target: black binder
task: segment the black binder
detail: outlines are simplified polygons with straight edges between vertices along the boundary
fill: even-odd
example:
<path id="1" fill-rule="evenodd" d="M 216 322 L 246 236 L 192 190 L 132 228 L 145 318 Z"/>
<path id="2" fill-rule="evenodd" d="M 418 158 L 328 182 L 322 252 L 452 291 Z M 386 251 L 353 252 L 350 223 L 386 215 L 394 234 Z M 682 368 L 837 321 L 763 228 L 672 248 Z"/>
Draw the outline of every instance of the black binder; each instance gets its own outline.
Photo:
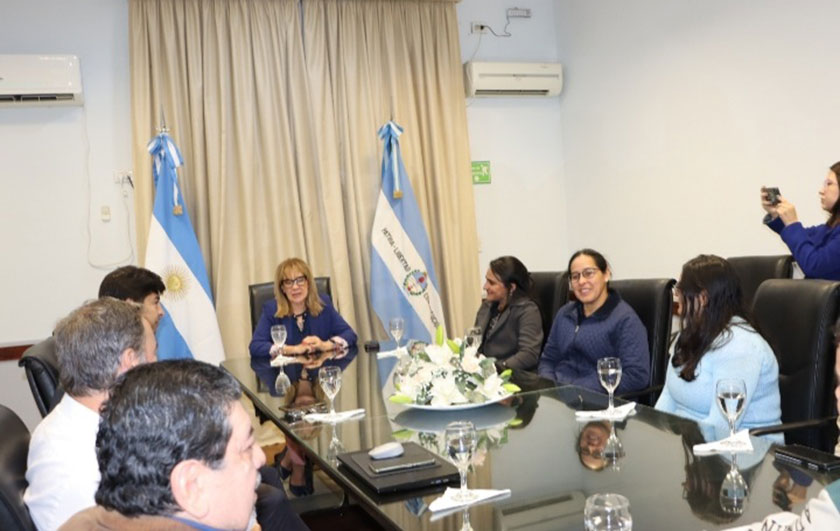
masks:
<path id="1" fill-rule="evenodd" d="M 457 484 L 460 480 L 460 476 L 455 466 L 443 458 L 412 442 L 402 443 L 405 451 L 402 456 L 394 458 L 378 460 L 371 459 L 366 450 L 339 454 L 337 457 L 339 461 L 369 488 L 379 494 L 384 494 L 437 486 L 452 482 Z M 378 474 L 373 472 L 369 465 L 373 462 L 380 464 L 396 463 L 402 461 L 422 461 L 428 458 L 434 459 L 434 465 Z"/>

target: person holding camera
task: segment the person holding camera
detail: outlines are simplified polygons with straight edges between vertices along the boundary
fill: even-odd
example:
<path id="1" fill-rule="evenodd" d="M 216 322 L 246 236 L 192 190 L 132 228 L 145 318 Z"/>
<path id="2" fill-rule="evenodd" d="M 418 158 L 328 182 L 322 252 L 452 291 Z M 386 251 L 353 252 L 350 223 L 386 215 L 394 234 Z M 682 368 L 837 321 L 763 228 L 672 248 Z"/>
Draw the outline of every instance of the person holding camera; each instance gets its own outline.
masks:
<path id="1" fill-rule="evenodd" d="M 829 218 L 825 224 L 805 228 L 798 219 L 794 205 L 781 196 L 778 188 L 761 187 L 761 198 L 762 206 L 767 213 L 764 219 L 765 224 L 780 235 L 807 278 L 813 278 L 833 280 L 840 280 L 840 229 L 837 228 L 840 223 L 840 188 L 838 188 L 838 173 L 840 173 L 840 162 L 836 162 L 829 170 L 819 193 L 822 208 L 829 213 Z"/>

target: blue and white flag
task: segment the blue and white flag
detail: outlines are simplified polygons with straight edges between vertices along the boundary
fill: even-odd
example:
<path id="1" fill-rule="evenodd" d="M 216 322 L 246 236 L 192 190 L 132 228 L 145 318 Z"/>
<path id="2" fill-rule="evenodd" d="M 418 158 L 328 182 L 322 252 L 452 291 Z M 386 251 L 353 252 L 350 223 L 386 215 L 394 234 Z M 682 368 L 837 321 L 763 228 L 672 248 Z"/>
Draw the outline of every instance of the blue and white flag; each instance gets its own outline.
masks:
<path id="1" fill-rule="evenodd" d="M 159 274 L 167 287 L 160 300 L 166 313 L 159 322 L 156 333 L 159 359 L 195 358 L 215 365 L 224 360 L 224 351 L 205 264 L 178 184 L 176 168 L 184 163 L 181 154 L 169 135 L 164 132 L 152 139 L 147 148 L 154 158 L 153 170 L 156 192 L 146 251 L 145 267 Z"/>
<path id="2" fill-rule="evenodd" d="M 390 319 L 401 316 L 405 321 L 404 337 L 430 342 L 438 325 L 445 326 L 441 302 L 427 234 L 400 153 L 398 138 L 404 130 L 392 120 L 379 129 L 378 136 L 385 142 L 382 164 L 382 184 L 375 213 L 371 237 L 371 298 L 373 308 L 387 331 Z"/>

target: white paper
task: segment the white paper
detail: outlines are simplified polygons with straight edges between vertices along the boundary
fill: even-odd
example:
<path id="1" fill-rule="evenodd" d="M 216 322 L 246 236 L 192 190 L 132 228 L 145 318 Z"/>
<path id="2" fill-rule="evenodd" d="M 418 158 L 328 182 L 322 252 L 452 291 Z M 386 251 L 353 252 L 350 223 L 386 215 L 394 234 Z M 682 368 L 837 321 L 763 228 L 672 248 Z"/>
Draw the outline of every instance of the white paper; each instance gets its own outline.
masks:
<path id="1" fill-rule="evenodd" d="M 693 452 L 696 455 L 710 455 L 718 453 L 741 453 L 753 451 L 753 446 L 747 428 L 738 432 L 734 435 L 721 440 L 707 443 L 694 445 Z"/>
<path id="2" fill-rule="evenodd" d="M 630 403 L 615 407 L 612 411 L 608 409 L 601 410 L 577 411 L 575 413 L 576 420 L 581 421 L 601 420 L 622 421 L 635 412 L 636 403 L 631 401 Z"/>

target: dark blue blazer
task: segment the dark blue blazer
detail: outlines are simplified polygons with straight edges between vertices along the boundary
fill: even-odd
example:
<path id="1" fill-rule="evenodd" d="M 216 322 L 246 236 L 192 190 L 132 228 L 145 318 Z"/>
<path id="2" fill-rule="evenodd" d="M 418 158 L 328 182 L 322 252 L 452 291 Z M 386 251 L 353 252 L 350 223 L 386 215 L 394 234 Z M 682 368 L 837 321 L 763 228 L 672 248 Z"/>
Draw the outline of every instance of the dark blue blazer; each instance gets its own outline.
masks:
<path id="1" fill-rule="evenodd" d="M 330 298 L 324 294 L 319 294 L 324 307 L 318 316 L 307 314 L 303 331 L 299 330 L 294 318 L 290 316 L 279 318 L 275 317 L 277 310 L 277 302 L 273 299 L 266 302 L 250 343 L 251 365 L 257 375 L 270 389 L 274 390 L 274 381 L 279 373 L 279 369 L 270 366 L 270 349 L 273 344 L 270 331 L 272 325 L 284 324 L 287 331 L 286 345 L 299 345 L 305 337 L 314 335 L 325 341 L 337 336 L 344 339 L 351 348 L 344 358 L 328 360 L 323 365 L 336 365 L 344 369 L 350 363 L 357 353 L 356 345 L 357 335 L 350 326 L 333 307 Z M 302 368 L 301 364 L 291 364 L 283 369 L 293 382 L 299 380 Z"/>

